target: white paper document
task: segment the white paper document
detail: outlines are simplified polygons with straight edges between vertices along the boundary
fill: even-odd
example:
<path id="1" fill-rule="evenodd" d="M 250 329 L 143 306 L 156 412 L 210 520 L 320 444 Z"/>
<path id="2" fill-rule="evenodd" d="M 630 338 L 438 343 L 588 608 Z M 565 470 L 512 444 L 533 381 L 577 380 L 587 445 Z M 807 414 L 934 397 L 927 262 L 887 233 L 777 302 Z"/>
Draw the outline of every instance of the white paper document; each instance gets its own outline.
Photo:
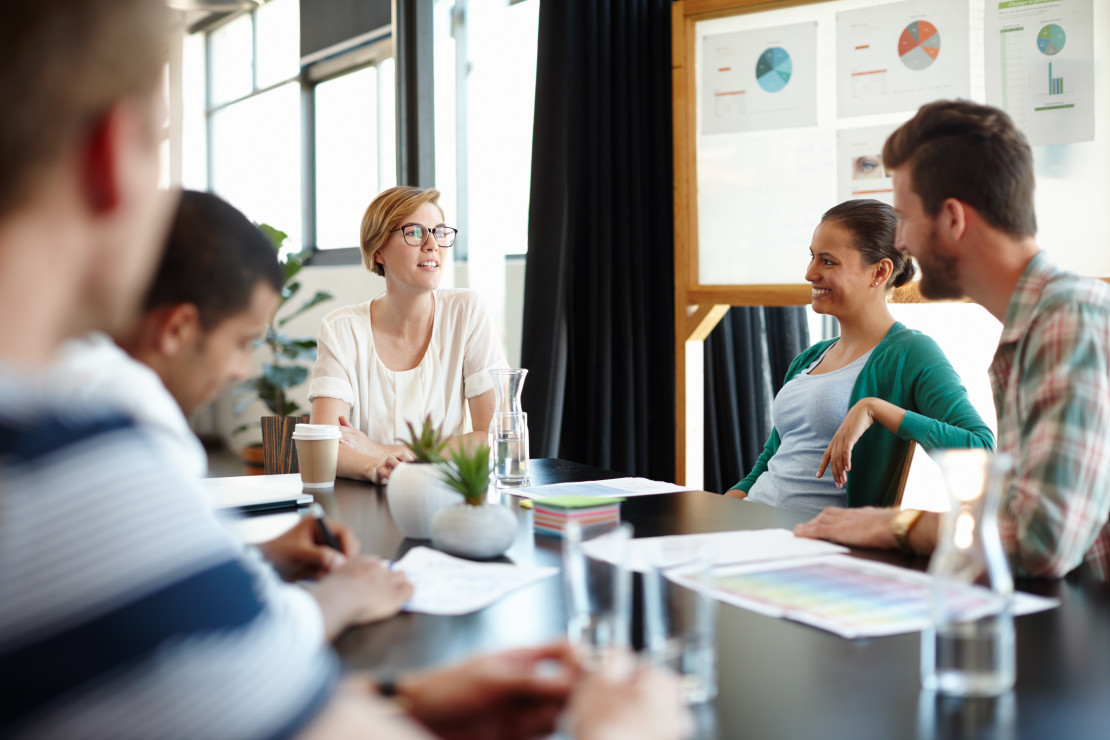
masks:
<path id="1" fill-rule="evenodd" d="M 1091 0 L 1041 0 L 1030 2 L 996 0 L 987 4 L 985 38 L 987 103 L 1004 108 L 1035 146 L 1094 140 L 1095 136 L 1095 63 L 1093 6 Z"/>
<path id="2" fill-rule="evenodd" d="M 393 565 L 393 570 L 403 571 L 414 587 L 414 595 L 403 607 L 405 611 L 442 615 L 460 615 L 474 612 L 493 604 L 513 591 L 546 579 L 560 572 L 556 567 L 530 567 L 504 563 L 483 563 L 457 558 L 426 547 L 415 547 Z"/>
<path id="3" fill-rule="evenodd" d="M 527 498 L 552 498 L 564 496 L 589 496 L 601 498 L 620 498 L 681 492 L 695 489 L 664 482 L 655 481 L 643 478 L 627 477 L 605 480 L 555 484 L 514 489 L 502 489 L 504 493 Z"/>
<path id="4" fill-rule="evenodd" d="M 846 556 L 719 568 L 715 570 L 713 594 L 717 599 L 769 616 L 788 619 L 829 631 L 846 638 L 876 637 L 920 631 L 931 625 L 930 602 L 932 578 L 928 573 Z M 978 586 L 967 586 L 960 602 L 951 604 L 971 619 L 996 605 L 992 593 Z M 1059 600 L 1015 592 L 1012 604 L 1013 615 L 1021 615 L 1057 607 Z"/>
<path id="5" fill-rule="evenodd" d="M 840 117 L 856 116 L 914 110 L 924 103 L 943 98 L 970 97 L 969 34 L 969 9 L 967 0 L 908 0 L 904 2 L 844 11 L 837 13 L 837 110 Z"/>
<path id="6" fill-rule="evenodd" d="M 845 547 L 820 540 L 796 537 L 792 532 L 782 529 L 765 529 L 642 538 L 632 540 L 629 547 L 629 568 L 638 572 L 647 572 L 654 556 L 670 548 L 680 548 L 692 551 L 704 544 L 713 547 L 717 566 L 841 554 L 849 551 Z M 617 561 L 614 543 L 610 538 L 600 537 L 583 544 L 583 549 L 589 556 L 611 562 Z"/>
<path id="7" fill-rule="evenodd" d="M 701 130 L 703 135 L 817 125 L 816 52 L 816 22 L 809 22 L 706 36 L 700 39 L 702 55 L 700 62 L 702 107 Z"/>
<path id="8" fill-rule="evenodd" d="M 303 492 L 301 477 L 297 472 L 293 474 L 257 476 L 243 476 L 200 479 L 200 487 L 209 505 L 215 510 L 226 510 L 235 509 L 246 511 L 279 508 L 289 508 L 312 503 L 314 496 Z"/>

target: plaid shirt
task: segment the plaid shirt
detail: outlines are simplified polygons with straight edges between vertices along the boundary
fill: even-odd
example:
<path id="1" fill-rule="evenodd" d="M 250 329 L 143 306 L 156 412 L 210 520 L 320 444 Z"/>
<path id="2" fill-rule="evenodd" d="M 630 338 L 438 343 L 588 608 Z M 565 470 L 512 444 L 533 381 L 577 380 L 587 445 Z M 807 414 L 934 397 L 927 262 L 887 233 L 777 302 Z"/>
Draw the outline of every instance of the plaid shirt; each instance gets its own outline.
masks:
<path id="1" fill-rule="evenodd" d="M 1099 580 L 1110 580 L 1110 321 L 1110 286 L 1100 281 L 1085 279 L 1059 269 L 1043 251 L 1028 264 L 1011 297 L 999 345 L 989 370 L 998 416 L 998 450 L 1014 456 L 1014 480 L 999 515 L 1003 541 L 1019 574 L 1060 577 L 1077 568 Z"/>

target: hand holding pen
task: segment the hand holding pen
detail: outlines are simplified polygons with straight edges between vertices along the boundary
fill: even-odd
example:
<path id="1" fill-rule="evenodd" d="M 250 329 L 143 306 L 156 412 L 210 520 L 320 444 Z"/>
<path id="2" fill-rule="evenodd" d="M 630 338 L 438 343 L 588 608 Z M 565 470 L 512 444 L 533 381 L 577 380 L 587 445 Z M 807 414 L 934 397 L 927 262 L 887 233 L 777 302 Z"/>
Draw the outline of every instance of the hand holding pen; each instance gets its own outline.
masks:
<path id="1" fill-rule="evenodd" d="M 322 508 L 315 503 L 306 515 L 287 532 L 268 542 L 260 544 L 258 548 L 285 581 L 297 581 L 317 578 L 330 572 L 360 552 L 360 543 L 350 530 L 338 523 L 326 521 Z"/>

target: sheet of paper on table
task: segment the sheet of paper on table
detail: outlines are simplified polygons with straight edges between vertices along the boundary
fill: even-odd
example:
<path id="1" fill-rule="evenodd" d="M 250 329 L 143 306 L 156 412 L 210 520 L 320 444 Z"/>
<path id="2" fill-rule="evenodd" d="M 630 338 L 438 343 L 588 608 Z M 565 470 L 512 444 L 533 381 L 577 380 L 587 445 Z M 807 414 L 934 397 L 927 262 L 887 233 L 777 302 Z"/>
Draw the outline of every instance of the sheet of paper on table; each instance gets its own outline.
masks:
<path id="1" fill-rule="evenodd" d="M 770 616 L 788 619 L 819 628 L 847 638 L 877 637 L 921 631 L 930 625 L 929 603 L 932 578 L 927 573 L 847 556 L 715 568 L 714 596 L 719 600 Z M 1012 607 L 1015 616 L 1050 609 L 1059 605 L 1059 600 L 1015 592 Z M 975 588 L 968 591 L 963 607 L 970 616 L 984 611 L 990 593 L 985 589 Z"/>
<path id="2" fill-rule="evenodd" d="M 586 496 L 606 498 L 641 496 L 672 493 L 697 489 L 680 486 L 670 483 L 655 481 L 643 478 L 626 477 L 603 480 L 553 484 L 541 486 L 502 489 L 505 493 L 526 498 L 552 498 L 564 496 Z"/>
<path id="3" fill-rule="evenodd" d="M 394 570 L 403 571 L 414 587 L 414 595 L 404 606 L 405 611 L 442 615 L 461 615 L 477 611 L 496 602 L 513 591 L 546 579 L 558 573 L 560 569 L 553 567 L 529 567 L 497 562 L 485 563 L 457 558 L 423 546 L 410 549 L 404 557 L 393 565 Z"/>
<path id="4" fill-rule="evenodd" d="M 797 537 L 787 529 L 764 529 L 668 536 L 633 539 L 630 545 L 629 567 L 638 572 L 647 572 L 655 553 L 659 553 L 662 548 L 694 550 L 703 544 L 711 546 L 715 552 L 715 561 L 718 566 L 840 554 L 848 552 L 847 548 L 826 541 Z M 583 548 L 589 556 L 615 563 L 617 557 L 612 541 L 602 536 L 583 544 Z"/>

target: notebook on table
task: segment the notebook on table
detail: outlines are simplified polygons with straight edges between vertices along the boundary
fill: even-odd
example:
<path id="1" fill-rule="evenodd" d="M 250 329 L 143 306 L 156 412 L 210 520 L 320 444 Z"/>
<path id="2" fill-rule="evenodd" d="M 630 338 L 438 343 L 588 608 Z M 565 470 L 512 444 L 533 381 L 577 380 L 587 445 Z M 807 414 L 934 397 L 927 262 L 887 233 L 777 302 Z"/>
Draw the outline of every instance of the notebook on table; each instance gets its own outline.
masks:
<path id="1" fill-rule="evenodd" d="M 314 500 L 312 495 L 303 492 L 301 479 L 298 473 L 282 475 L 246 476 L 201 479 L 202 490 L 210 505 L 217 510 L 258 511 L 274 509 L 286 509 L 311 504 Z"/>

